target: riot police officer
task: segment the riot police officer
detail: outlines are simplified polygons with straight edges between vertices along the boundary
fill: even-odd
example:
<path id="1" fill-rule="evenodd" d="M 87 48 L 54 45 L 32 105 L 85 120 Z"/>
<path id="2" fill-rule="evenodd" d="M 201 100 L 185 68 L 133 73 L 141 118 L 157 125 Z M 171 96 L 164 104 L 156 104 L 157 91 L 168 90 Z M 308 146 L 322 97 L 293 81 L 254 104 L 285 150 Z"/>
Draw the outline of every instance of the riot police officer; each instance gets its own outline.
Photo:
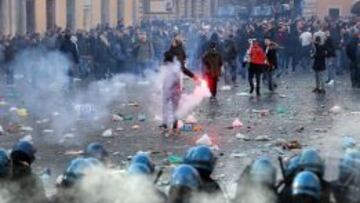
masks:
<path id="1" fill-rule="evenodd" d="M 360 193 L 359 195 L 360 187 L 360 178 L 359 174 L 360 168 L 360 150 L 351 149 L 346 151 L 345 155 L 343 157 L 340 161 L 339 170 L 339 175 L 337 180 L 333 182 L 333 189 L 335 198 L 337 202 L 358 203 L 360 202 Z"/>
<path id="2" fill-rule="evenodd" d="M 201 184 L 201 180 L 199 174 L 196 169 L 189 165 L 184 164 L 179 166 L 173 171 L 171 177 L 169 194 L 168 203 L 190 203 L 196 192 L 198 192 L 200 188 Z"/>
<path id="3" fill-rule="evenodd" d="M 321 186 L 320 181 L 316 175 L 312 172 L 308 171 L 304 171 L 300 173 L 295 177 L 295 178 L 292 185 L 292 191 L 293 203 L 320 203 L 321 195 Z"/>
<path id="4" fill-rule="evenodd" d="M 300 153 L 299 167 L 301 171 L 308 171 L 312 172 L 317 175 L 321 185 L 321 203 L 326 203 L 330 202 L 330 197 L 332 193 L 332 189 L 330 184 L 323 178 L 325 171 L 324 161 L 323 160 L 315 149 L 305 149 Z"/>
<path id="5" fill-rule="evenodd" d="M 215 166 L 216 162 L 216 158 L 213 152 L 209 147 L 204 145 L 199 145 L 201 146 L 196 146 L 189 149 L 186 153 L 184 157 L 184 164 L 188 164 L 194 167 L 198 172 L 201 178 L 203 184 L 201 188 L 202 191 L 209 193 L 222 193 L 222 191 L 219 185 L 216 181 L 211 178 L 211 174 L 213 173 Z"/>
<path id="6" fill-rule="evenodd" d="M 236 194 L 235 203 L 250 203 L 255 201 L 266 202 L 277 202 L 276 183 L 276 170 L 271 161 L 268 157 L 260 157 L 254 161 L 251 165 L 247 166 L 239 181 L 238 189 Z"/>
<path id="7" fill-rule="evenodd" d="M 47 200 L 42 182 L 32 171 L 31 165 L 35 160 L 35 154 L 36 150 L 33 145 L 33 144 L 27 141 L 20 141 L 15 144 L 12 150 L 10 156 L 12 165 L 10 182 L 11 186 L 9 186 L 10 190 L 11 198 L 11 203 L 32 202 L 37 203 L 46 202 Z"/>
<path id="8" fill-rule="evenodd" d="M 98 168 L 103 167 L 100 161 L 94 158 L 77 158 L 72 160 L 62 176 L 60 176 L 57 185 L 57 194 L 53 197 L 52 202 L 57 203 L 68 203 L 66 202 L 72 203 L 85 202 L 84 199 L 88 196 L 84 192 L 82 182 L 86 176 Z M 97 202 L 94 198 L 92 202 Z"/>
<path id="9" fill-rule="evenodd" d="M 94 142 L 95 143 L 91 143 L 85 148 L 84 153 L 85 157 L 92 157 L 97 159 L 102 162 L 106 166 L 110 164 L 109 154 L 108 152 L 102 144 Z"/>

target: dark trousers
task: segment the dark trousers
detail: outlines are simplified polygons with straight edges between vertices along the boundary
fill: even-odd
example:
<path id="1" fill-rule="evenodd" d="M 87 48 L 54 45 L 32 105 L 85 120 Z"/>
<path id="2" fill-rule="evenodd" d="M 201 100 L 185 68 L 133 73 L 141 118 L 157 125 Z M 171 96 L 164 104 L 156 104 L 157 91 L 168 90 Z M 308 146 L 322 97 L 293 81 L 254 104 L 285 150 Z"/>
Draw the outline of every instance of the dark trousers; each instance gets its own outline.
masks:
<path id="1" fill-rule="evenodd" d="M 205 79 L 207 82 L 210 92 L 212 96 L 212 97 L 216 97 L 217 93 L 217 89 L 218 77 L 214 77 L 210 75 L 205 75 Z"/>
<path id="2" fill-rule="evenodd" d="M 275 90 L 274 89 L 274 81 L 273 79 L 274 69 L 270 69 L 269 67 L 269 69 L 265 71 L 265 77 L 268 83 L 268 89 L 271 91 Z"/>
<path id="3" fill-rule="evenodd" d="M 359 66 L 356 61 L 351 61 L 350 66 L 350 73 L 352 85 L 353 88 L 360 88 L 360 70 Z"/>
<path id="4" fill-rule="evenodd" d="M 14 83 L 14 72 L 13 67 L 9 66 L 11 65 L 6 64 L 5 66 L 6 80 L 6 84 L 9 85 L 13 85 Z"/>
<path id="5" fill-rule="evenodd" d="M 225 82 L 228 86 L 232 81 L 232 83 L 236 83 L 237 79 L 237 65 L 236 60 L 232 60 L 234 61 L 229 61 L 225 63 Z"/>
<path id="6" fill-rule="evenodd" d="M 253 92 L 254 90 L 255 84 L 254 86 L 254 82 L 253 80 L 255 76 L 256 82 L 256 92 L 259 96 L 260 92 L 261 84 L 261 79 L 262 69 L 263 69 L 262 65 L 250 64 L 248 78 L 249 83 L 250 87 L 250 91 Z"/>

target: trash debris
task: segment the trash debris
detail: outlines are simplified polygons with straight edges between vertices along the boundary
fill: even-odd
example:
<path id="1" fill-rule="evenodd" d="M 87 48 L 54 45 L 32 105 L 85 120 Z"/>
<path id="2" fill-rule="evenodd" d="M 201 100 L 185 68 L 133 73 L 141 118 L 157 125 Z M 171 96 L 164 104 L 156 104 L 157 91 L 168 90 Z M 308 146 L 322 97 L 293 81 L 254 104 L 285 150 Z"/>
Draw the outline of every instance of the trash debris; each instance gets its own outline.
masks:
<path id="1" fill-rule="evenodd" d="M 279 114 L 283 114 L 287 113 L 288 109 L 281 105 L 278 105 L 276 108 L 276 112 Z"/>
<path id="2" fill-rule="evenodd" d="M 317 133 L 325 133 L 329 132 L 325 129 L 319 128 L 317 128 L 313 130 Z"/>
<path id="3" fill-rule="evenodd" d="M 28 132 L 33 131 L 33 128 L 29 126 L 22 126 L 18 129 L 21 131 Z"/>
<path id="4" fill-rule="evenodd" d="M 132 121 L 133 120 L 133 116 L 131 115 L 126 115 L 124 116 L 123 117 L 124 121 Z"/>
<path id="5" fill-rule="evenodd" d="M 193 124 L 187 123 L 183 124 L 183 125 L 180 129 L 181 131 L 186 132 L 191 132 L 193 129 Z"/>
<path id="6" fill-rule="evenodd" d="M 133 125 L 131 128 L 135 130 L 140 129 L 140 126 L 138 125 Z"/>
<path id="7" fill-rule="evenodd" d="M 251 139 L 247 136 L 240 133 L 238 133 L 237 135 L 236 133 L 236 138 L 239 139 L 246 141 L 250 141 Z"/>
<path id="8" fill-rule="evenodd" d="M 28 135 L 24 136 L 24 137 L 20 139 L 20 141 L 24 141 L 28 142 L 33 143 L 33 139 L 31 135 Z"/>
<path id="9" fill-rule="evenodd" d="M 113 114 L 112 117 L 112 121 L 114 122 L 123 121 L 124 119 L 124 118 L 116 114 Z"/>
<path id="10" fill-rule="evenodd" d="M 234 128 L 239 128 L 243 127 L 243 123 L 237 118 L 233 121 L 232 126 Z"/>
<path id="11" fill-rule="evenodd" d="M 275 141 L 275 145 L 280 147 L 284 150 L 288 150 L 301 149 L 302 147 L 301 143 L 297 140 L 292 140 L 286 141 L 288 140 L 282 139 L 280 138 Z"/>
<path id="12" fill-rule="evenodd" d="M 37 124 L 42 124 L 47 123 L 51 120 L 47 119 L 44 119 L 36 121 Z"/>
<path id="13" fill-rule="evenodd" d="M 183 161 L 182 157 L 174 155 L 169 155 L 167 159 L 170 164 L 177 165 L 182 163 Z"/>
<path id="14" fill-rule="evenodd" d="M 125 130 L 121 127 L 118 127 L 117 129 L 116 127 L 116 131 L 121 131 Z"/>
<path id="15" fill-rule="evenodd" d="M 203 129 L 202 125 L 198 124 L 187 123 L 183 123 L 181 128 L 179 127 L 182 132 L 202 132 L 203 130 Z"/>
<path id="16" fill-rule="evenodd" d="M 0 100 L 0 106 L 6 106 L 7 104 L 7 102 L 3 100 Z"/>
<path id="17" fill-rule="evenodd" d="M 10 107 L 9 110 L 9 112 L 15 112 L 19 109 L 16 107 Z"/>
<path id="18" fill-rule="evenodd" d="M 150 82 L 145 80 L 146 81 L 139 81 L 137 84 L 140 86 L 147 86 L 151 83 Z"/>
<path id="19" fill-rule="evenodd" d="M 194 115 L 190 115 L 186 118 L 185 123 L 194 124 L 198 123 L 198 121 L 195 117 Z"/>
<path id="20" fill-rule="evenodd" d="M 264 136 L 257 136 L 255 139 L 255 141 L 270 141 L 271 139 L 272 138 L 266 135 L 262 135 Z"/>
<path id="21" fill-rule="evenodd" d="M 238 96 L 248 97 L 251 95 L 247 92 L 242 92 L 235 94 Z"/>
<path id="22" fill-rule="evenodd" d="M 139 107 L 140 106 L 137 102 L 133 101 L 130 101 L 127 105 L 131 107 Z"/>
<path id="23" fill-rule="evenodd" d="M 144 114 L 139 114 L 138 117 L 138 121 L 143 122 L 147 121 L 146 120 L 146 115 Z"/>
<path id="24" fill-rule="evenodd" d="M 5 132 L 2 126 L 0 124 L 0 135 L 4 135 Z"/>
<path id="25" fill-rule="evenodd" d="M 232 153 L 230 156 L 234 158 L 241 158 L 249 156 L 248 155 L 244 153 Z"/>
<path id="26" fill-rule="evenodd" d="M 162 118 L 160 116 L 156 115 L 154 118 L 155 121 L 162 121 Z"/>
<path id="27" fill-rule="evenodd" d="M 44 129 L 43 132 L 45 134 L 50 134 L 54 133 L 54 130 L 50 129 Z"/>
<path id="28" fill-rule="evenodd" d="M 270 110 L 266 109 L 259 110 L 255 109 L 252 109 L 252 113 L 260 114 L 262 116 L 266 116 L 270 114 Z"/>
<path id="29" fill-rule="evenodd" d="M 64 135 L 64 139 L 72 139 L 76 136 L 75 135 L 71 133 L 68 133 Z"/>
<path id="30" fill-rule="evenodd" d="M 298 133 L 302 133 L 305 129 L 305 126 L 300 126 L 298 127 L 297 127 L 295 131 Z"/>
<path id="31" fill-rule="evenodd" d="M 231 86 L 227 85 L 223 86 L 220 88 L 222 91 L 228 91 L 232 89 Z"/>
<path id="32" fill-rule="evenodd" d="M 108 129 L 106 130 L 102 133 L 102 137 L 108 138 L 113 137 L 113 134 L 112 129 Z"/>
<path id="33" fill-rule="evenodd" d="M 27 117 L 28 115 L 28 113 L 27 109 L 23 108 L 19 108 L 21 109 L 16 109 L 15 111 L 18 116 L 23 117 Z"/>
<path id="34" fill-rule="evenodd" d="M 353 138 L 349 136 L 345 136 L 343 139 L 342 143 L 343 147 L 343 149 L 350 149 L 356 147 L 357 143 Z"/>
<path id="35" fill-rule="evenodd" d="M 328 111 L 331 113 L 336 115 L 342 112 L 342 108 L 339 106 L 337 105 L 333 107 Z"/>
<path id="36" fill-rule="evenodd" d="M 83 155 L 84 153 L 84 151 L 82 150 L 69 150 L 65 152 L 64 155 L 75 156 Z"/>
<path id="37" fill-rule="evenodd" d="M 57 112 L 53 112 L 52 116 L 54 117 L 58 117 L 57 116 L 61 115 L 61 114 Z"/>
<path id="38" fill-rule="evenodd" d="M 212 144 L 212 142 L 210 138 L 207 134 L 204 134 L 203 136 L 199 138 L 196 142 L 196 145 L 204 145 L 211 146 Z"/>

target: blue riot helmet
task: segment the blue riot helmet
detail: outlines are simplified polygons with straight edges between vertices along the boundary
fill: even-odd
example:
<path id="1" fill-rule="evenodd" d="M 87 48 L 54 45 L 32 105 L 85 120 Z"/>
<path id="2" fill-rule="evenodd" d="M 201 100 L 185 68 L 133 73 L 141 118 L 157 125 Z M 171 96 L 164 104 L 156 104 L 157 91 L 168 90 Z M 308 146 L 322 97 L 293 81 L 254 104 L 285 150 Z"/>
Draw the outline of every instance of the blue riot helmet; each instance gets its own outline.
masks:
<path id="1" fill-rule="evenodd" d="M 346 185 L 354 184 L 354 180 L 356 183 L 356 178 L 359 178 L 360 174 L 360 150 L 351 149 L 346 151 L 345 155 L 343 157 L 340 161 L 339 170 L 339 175 L 338 180 L 341 184 Z"/>
<path id="2" fill-rule="evenodd" d="M 93 157 L 101 161 L 104 161 L 109 156 L 108 152 L 104 147 L 104 146 L 99 143 L 91 143 L 86 147 L 84 152 L 86 156 L 91 157 Z"/>
<path id="3" fill-rule="evenodd" d="M 182 164 L 184 165 L 179 165 L 173 172 L 171 177 L 169 194 L 168 197 L 168 202 L 177 203 L 190 203 L 191 198 L 193 193 L 200 189 L 201 184 L 201 180 L 199 174 L 195 168 L 189 165 L 188 165 Z"/>
<path id="4" fill-rule="evenodd" d="M 298 154 L 297 156 L 295 156 L 291 158 L 290 159 L 285 166 L 285 174 L 288 178 L 290 175 L 290 177 L 295 176 L 298 171 L 299 173 L 299 169 L 300 157 Z"/>
<path id="5" fill-rule="evenodd" d="M 9 175 L 10 167 L 10 162 L 8 154 L 6 150 L 1 148 L 0 149 L 0 177 L 5 177 Z"/>
<path id="6" fill-rule="evenodd" d="M 307 171 L 303 171 L 298 174 L 295 178 L 292 184 L 292 195 L 295 203 L 296 202 L 320 202 L 321 194 L 321 186 L 319 178 L 313 172 Z M 308 200 L 306 201 L 298 201 L 300 200 Z"/>
<path id="7" fill-rule="evenodd" d="M 69 165 L 65 172 L 63 177 L 62 184 L 65 187 L 71 187 L 74 185 L 92 170 L 98 167 L 101 167 L 102 165 L 100 161 L 94 158 L 78 158 L 73 160 L 72 160 Z"/>
<path id="8" fill-rule="evenodd" d="M 145 165 L 149 168 L 151 173 L 153 173 L 155 170 L 155 166 L 150 157 L 148 154 L 148 153 L 143 152 L 139 152 L 132 158 L 131 163 L 131 164 L 138 163 L 144 164 Z"/>
<path id="9" fill-rule="evenodd" d="M 141 175 L 145 176 L 150 175 L 152 174 L 151 170 L 147 165 L 140 163 L 132 163 L 129 167 L 128 169 L 128 173 L 131 175 Z"/>
<path id="10" fill-rule="evenodd" d="M 324 162 L 317 151 L 313 149 L 306 149 L 302 151 L 300 155 L 299 166 L 301 170 L 311 171 L 312 172 L 318 175 L 319 178 L 322 178 L 324 174 Z"/>
<path id="11" fill-rule="evenodd" d="M 36 150 L 33 145 L 33 144 L 27 141 L 18 141 L 13 148 L 11 153 L 10 156 L 13 162 L 17 163 L 21 162 L 25 162 L 29 165 L 31 165 L 35 159 L 35 156 Z"/>
<path id="12" fill-rule="evenodd" d="M 262 157 L 254 161 L 250 167 L 249 176 L 249 180 L 253 183 L 271 187 L 274 187 L 276 183 L 276 170 L 271 161 L 268 157 Z"/>
<path id="13" fill-rule="evenodd" d="M 214 169 L 216 161 L 216 158 L 213 152 L 209 147 L 204 145 L 200 145 L 200 146 L 193 147 L 188 150 L 184 157 L 184 161 L 183 162 L 184 164 L 188 164 L 192 166 L 197 169 L 201 176 L 207 175 L 210 176 Z"/>
<path id="14" fill-rule="evenodd" d="M 181 165 L 180 165 L 176 168 L 175 169 L 172 174 L 170 184 L 172 186 L 177 186 L 186 187 L 192 190 L 196 190 L 199 189 L 201 182 L 199 174 L 195 168 L 189 165 L 183 164 Z"/>

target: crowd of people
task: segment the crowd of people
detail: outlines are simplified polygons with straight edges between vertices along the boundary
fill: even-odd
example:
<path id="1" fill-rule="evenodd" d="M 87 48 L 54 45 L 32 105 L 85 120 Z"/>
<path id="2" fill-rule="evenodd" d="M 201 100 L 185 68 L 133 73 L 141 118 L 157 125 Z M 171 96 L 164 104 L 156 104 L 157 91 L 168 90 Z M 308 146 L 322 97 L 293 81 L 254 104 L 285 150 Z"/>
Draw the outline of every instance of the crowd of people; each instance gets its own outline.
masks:
<path id="1" fill-rule="evenodd" d="M 140 203 L 144 202 L 163 203 L 193 203 L 205 202 L 224 203 L 228 202 L 239 203 L 343 203 L 360 203 L 359 189 L 360 151 L 352 148 L 347 149 L 339 162 L 338 171 L 338 178 L 330 182 L 324 179 L 325 170 L 334 170 L 325 167 L 325 162 L 316 149 L 307 148 L 285 161 L 279 158 L 280 167 L 277 167 L 269 157 L 259 157 L 249 164 L 239 175 L 235 195 L 229 195 L 212 176 L 217 160 L 217 155 L 210 146 L 198 145 L 190 148 L 184 155 L 181 162 L 176 166 L 167 165 L 171 175 L 167 184 L 159 184 L 166 166 L 156 166 L 148 152 L 138 152 L 132 157 L 126 169 L 122 170 L 114 165 L 107 150 L 99 143 L 91 143 L 84 149 L 83 153 L 69 163 L 63 174 L 59 176 L 54 184 L 56 191 L 53 195 L 46 195 L 42 180 L 33 172 L 31 167 L 35 159 L 36 150 L 33 144 L 25 140 L 19 140 L 8 155 L 8 150 L 0 149 L 0 172 L 1 179 L 0 198 L 1 202 L 18 203 L 24 202 L 35 203 L 47 202 L 66 203 L 96 203 L 105 202 Z M 277 168 L 281 168 L 282 178 L 278 177 Z"/>
<path id="2" fill-rule="evenodd" d="M 170 21 L 154 20 L 144 21 L 138 26 L 125 27 L 120 20 L 116 28 L 111 28 L 106 25 L 87 31 L 81 31 L 73 32 L 59 28 L 52 29 L 43 34 L 31 33 L 23 35 L 7 36 L 0 35 L 0 63 L 8 76 L 6 81 L 12 85 L 14 72 L 10 64 L 15 58 L 16 54 L 29 48 L 37 48 L 44 51 L 59 50 L 67 54 L 74 65 L 69 74 L 78 77 L 94 76 L 97 80 L 108 78 L 115 74 L 123 72 L 131 72 L 145 78 L 146 69 L 156 70 L 164 59 L 164 54 L 170 47 L 174 38 L 181 38 L 184 55 L 184 60 L 188 69 L 202 73 L 211 72 L 211 76 L 205 73 L 211 87 L 212 94 L 216 95 L 216 82 L 222 72 L 224 76 L 226 84 L 238 84 L 238 74 L 245 78 L 248 71 L 251 92 L 255 89 L 252 80 L 254 76 L 259 85 L 262 73 L 267 81 L 269 90 L 273 91 L 277 86 L 272 76 L 278 76 L 285 75 L 292 71 L 308 71 L 313 67 L 317 79 L 315 92 L 324 94 L 324 83 L 334 84 L 335 75 L 341 75 L 350 70 L 353 87 L 359 87 L 359 57 L 358 44 L 360 25 L 358 18 L 342 18 L 338 20 L 327 19 L 321 20 L 314 17 L 309 19 L 300 18 L 295 20 L 287 19 L 245 20 L 235 20 L 231 19 L 207 21 L 190 21 L 186 20 Z M 211 54 L 206 57 L 205 54 L 212 49 L 220 53 L 221 58 L 215 56 L 217 65 L 205 63 L 213 62 Z M 252 60 L 247 63 L 243 63 L 244 58 Z M 260 95 L 260 85 L 255 91 Z M 206 72 L 206 66 L 212 70 Z M 217 66 L 223 67 L 223 72 Z M 253 49 L 249 52 L 249 47 Z"/>
<path id="3" fill-rule="evenodd" d="M 236 20 L 190 21 L 163 21 L 159 20 L 143 21 L 139 26 L 125 27 L 121 21 L 115 29 L 105 25 L 89 31 L 73 31 L 56 28 L 48 31 L 43 35 L 32 33 L 21 35 L 0 37 L 0 65 L 6 76 L 6 84 L 14 85 L 14 69 L 12 64 L 16 59 L 17 54 L 24 50 L 58 51 L 64 54 L 71 63 L 68 73 L 69 78 L 78 77 L 99 80 L 111 78 L 115 74 L 130 72 L 144 79 L 148 70 L 157 71 L 161 64 L 172 64 L 178 62 L 178 70 L 198 83 L 203 78 L 207 82 L 211 95 L 211 100 L 216 102 L 217 84 L 223 74 L 226 85 L 235 86 L 239 84 L 238 76 L 248 79 L 251 94 L 255 92 L 260 97 L 262 80 L 267 82 L 269 91 L 275 91 L 278 85 L 274 79 L 286 76 L 292 72 L 297 74 L 315 72 L 316 86 L 313 92 L 319 94 L 325 94 L 325 82 L 331 85 L 336 80 L 336 76 L 350 72 L 353 88 L 360 88 L 360 53 L 359 49 L 360 23 L 359 18 L 348 18 L 320 20 L 314 17 L 309 19 L 300 18 L 295 20 L 287 19 Z M 277 176 L 277 168 L 269 158 L 262 157 L 254 161 L 241 173 L 235 198 L 230 198 L 221 189 L 218 183 L 211 178 L 216 162 L 215 153 L 208 146 L 195 146 L 185 153 L 182 163 L 171 172 L 170 187 L 167 192 L 157 188 L 157 183 L 162 171 L 157 169 L 147 153 L 139 153 L 134 156 L 125 175 L 108 173 L 110 162 L 106 149 L 96 142 L 85 149 L 84 155 L 73 160 L 57 182 L 57 193 L 51 197 L 46 196 L 41 182 L 31 169 L 36 150 L 31 142 L 19 141 L 9 154 L 4 150 L 0 150 L 1 200 L 12 203 L 25 202 L 134 202 L 134 194 L 118 191 L 111 195 L 106 192 L 109 186 L 105 181 L 88 181 L 100 174 L 101 180 L 117 180 L 116 176 L 127 177 L 141 177 L 142 181 L 135 186 L 146 186 L 147 191 L 140 194 L 153 196 L 155 202 L 177 203 L 200 202 L 204 199 L 208 202 L 243 202 L 320 203 L 337 202 L 355 203 L 360 202 L 359 189 L 359 172 L 360 152 L 356 150 L 348 150 L 339 164 L 339 179 L 331 183 L 324 180 L 325 165 L 317 150 L 306 149 L 280 166 L 284 179 L 279 182 Z M 169 85 L 171 94 L 164 97 L 164 103 L 172 102 L 173 110 L 177 108 L 181 93 L 180 77 L 176 77 Z M 111 187 L 117 186 L 127 191 L 126 185 L 121 187 L 123 178 Z M 164 115 L 164 123 L 160 127 L 167 129 L 167 115 Z M 177 129 L 177 119 L 173 118 L 173 128 Z M 146 198 L 140 202 L 152 202 Z"/>

